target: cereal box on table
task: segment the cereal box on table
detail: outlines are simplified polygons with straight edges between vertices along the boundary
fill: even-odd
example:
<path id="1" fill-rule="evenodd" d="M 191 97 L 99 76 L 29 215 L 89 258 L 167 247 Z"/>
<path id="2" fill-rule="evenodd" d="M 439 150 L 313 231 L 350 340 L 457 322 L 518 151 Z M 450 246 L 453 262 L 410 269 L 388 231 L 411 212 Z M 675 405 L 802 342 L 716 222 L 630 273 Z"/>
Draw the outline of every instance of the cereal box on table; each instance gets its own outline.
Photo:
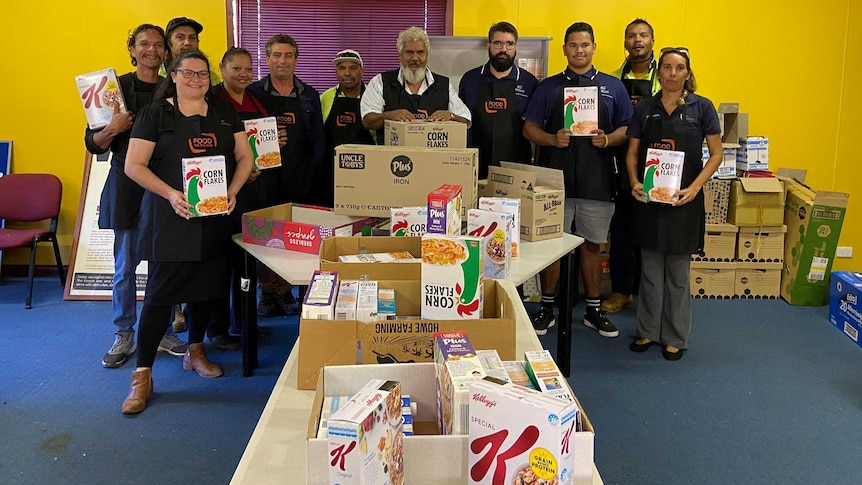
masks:
<path id="1" fill-rule="evenodd" d="M 478 209 L 469 209 L 467 217 L 467 232 L 469 236 L 479 237 L 483 238 L 483 247 L 485 260 L 484 269 L 484 277 L 494 279 L 504 279 L 511 275 L 511 243 L 512 233 L 516 231 L 514 223 L 514 216 L 510 213 Z"/>
<path id="2" fill-rule="evenodd" d="M 649 202 L 672 204 L 677 199 L 676 194 L 680 188 L 681 178 L 685 155 L 684 152 L 652 148 L 647 149 L 643 185 L 643 192 L 647 194 Z"/>
<path id="3" fill-rule="evenodd" d="M 422 263 L 421 274 L 421 318 L 428 319 L 452 320 L 459 319 L 482 319 L 484 284 L 484 254 L 481 238 L 427 234 L 421 240 Z"/>
<path id="4" fill-rule="evenodd" d="M 517 198 L 491 197 L 479 197 L 479 209 L 511 213 L 514 219 L 514 229 L 511 234 L 511 260 L 518 259 L 520 239 L 520 235 L 521 219 L 520 215 L 521 209 L 521 201 Z"/>
<path id="5" fill-rule="evenodd" d="M 412 207 L 390 208 L 390 236 L 410 236 L 419 237 L 425 234 L 427 221 L 428 211 L 427 206 Z"/>
<path id="6" fill-rule="evenodd" d="M 228 205 L 227 188 L 228 182 L 224 156 L 204 156 L 206 157 L 182 158 L 184 191 L 188 203 L 192 206 L 190 210 L 193 217 L 198 217 L 228 213 Z"/>
<path id="7" fill-rule="evenodd" d="M 461 185 L 444 184 L 428 194 L 427 201 L 428 212 L 427 219 L 426 232 L 436 234 L 444 234 L 456 236 L 461 234 L 461 213 L 462 189 Z"/>
<path id="8" fill-rule="evenodd" d="M 277 123 L 275 117 L 262 118 L 244 121 L 245 132 L 253 155 L 254 165 L 257 170 L 264 170 L 282 166 L 281 159 Z"/>
<path id="9" fill-rule="evenodd" d="M 118 82 L 118 78 L 114 69 L 108 68 L 90 73 L 77 76 L 76 82 L 90 129 L 101 128 L 108 125 L 112 118 L 115 105 L 117 105 L 121 113 L 127 111 L 123 95 Z"/>
<path id="10" fill-rule="evenodd" d="M 564 100 L 563 104 L 564 114 L 564 128 L 571 129 L 571 136 L 593 136 L 598 129 L 598 86 L 586 86 L 584 87 L 564 87 Z"/>
<path id="11" fill-rule="evenodd" d="M 436 375 L 437 409 L 438 427 L 442 435 L 468 434 L 468 412 L 470 383 L 487 375 L 484 367 L 466 333 L 462 331 L 454 332 L 435 332 L 434 349 L 434 358 Z"/>

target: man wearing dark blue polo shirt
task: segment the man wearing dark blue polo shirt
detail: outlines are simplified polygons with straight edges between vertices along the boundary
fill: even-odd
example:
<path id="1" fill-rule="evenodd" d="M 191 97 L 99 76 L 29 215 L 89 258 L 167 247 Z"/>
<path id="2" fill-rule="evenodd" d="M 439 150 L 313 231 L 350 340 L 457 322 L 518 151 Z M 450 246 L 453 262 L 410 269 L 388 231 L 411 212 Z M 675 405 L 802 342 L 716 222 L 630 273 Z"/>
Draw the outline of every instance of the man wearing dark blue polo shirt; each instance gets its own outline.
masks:
<path id="1" fill-rule="evenodd" d="M 459 96 L 472 113 L 472 126 L 468 132 L 468 146 L 479 148 L 479 179 L 487 178 L 489 165 L 499 166 L 501 161 L 530 163 L 532 155 L 530 143 L 522 136 L 523 122 L 522 116 L 530 97 L 538 84 L 537 80 L 531 73 L 514 65 L 518 36 L 516 28 L 508 22 L 499 22 L 490 27 L 488 37 L 488 62 L 465 73 L 459 85 Z"/>
<path id="2" fill-rule="evenodd" d="M 616 337 L 619 333 L 600 308 L 601 259 L 599 245 L 607 242 L 607 235 L 614 208 L 616 166 L 613 147 L 623 144 L 627 139 L 625 132 L 633 111 L 628 93 L 619 79 L 597 71 L 591 63 L 596 47 L 593 29 L 589 24 L 578 22 L 567 28 L 563 50 L 569 64 L 564 71 L 543 81 L 536 89 L 524 115 L 524 136 L 540 147 L 538 165 L 564 170 L 566 198 L 564 214 L 564 229 L 586 239 L 580 250 L 580 265 L 586 296 L 587 306 L 583 323 L 605 337 Z M 598 127 L 591 136 L 572 136 L 572 130 L 564 126 L 564 87 L 578 87 L 598 86 Z M 555 323 L 553 308 L 554 295 L 559 278 L 560 266 L 558 262 L 541 272 L 542 304 L 540 311 L 532 319 L 537 334 L 542 335 Z"/>

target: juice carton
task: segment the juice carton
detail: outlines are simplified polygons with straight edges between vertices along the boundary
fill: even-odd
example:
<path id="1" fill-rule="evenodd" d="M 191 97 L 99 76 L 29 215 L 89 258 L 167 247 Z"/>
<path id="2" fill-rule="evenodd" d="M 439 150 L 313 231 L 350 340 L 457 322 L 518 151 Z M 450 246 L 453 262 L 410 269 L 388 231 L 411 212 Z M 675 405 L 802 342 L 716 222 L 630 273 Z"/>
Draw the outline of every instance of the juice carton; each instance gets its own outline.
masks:
<path id="1" fill-rule="evenodd" d="M 478 207 L 481 209 L 511 213 L 514 218 L 514 229 L 511 235 L 511 260 L 518 259 L 520 239 L 520 219 L 521 203 L 520 199 L 496 197 L 480 197 Z"/>
<path id="2" fill-rule="evenodd" d="M 244 121 L 244 125 L 249 144 L 253 155 L 254 165 L 257 170 L 261 170 L 279 167 L 282 165 L 278 137 L 278 130 L 275 116 Z"/>
<path id="3" fill-rule="evenodd" d="M 468 415 L 469 387 L 472 382 L 486 376 L 482 363 L 465 332 L 439 332 L 435 334 L 434 351 L 434 358 L 437 381 L 438 426 L 441 433 L 446 435 L 461 434 L 468 434 Z"/>
<path id="4" fill-rule="evenodd" d="M 471 237 L 460 237 L 426 234 L 421 241 L 422 262 L 421 275 L 422 300 L 421 315 L 422 319 L 482 319 L 484 283 L 484 251 L 482 247 L 482 239 Z"/>
<path id="5" fill-rule="evenodd" d="M 648 200 L 652 202 L 671 204 L 677 199 L 676 193 L 680 188 L 681 178 L 685 155 L 684 152 L 659 149 L 655 148 L 648 148 L 646 156 L 643 190 L 648 196 Z"/>
<path id="6" fill-rule="evenodd" d="M 428 194 L 427 201 L 428 210 L 426 232 L 430 234 L 442 234 L 456 236 L 461 234 L 461 193 L 462 189 L 460 185 L 456 185 L 444 184 Z"/>
<path id="7" fill-rule="evenodd" d="M 94 72 L 76 76 L 76 82 L 90 129 L 97 129 L 108 125 L 112 119 L 114 106 L 118 104 L 120 113 L 127 111 L 123 95 L 118 82 L 118 78 L 114 69 L 108 68 Z"/>
<path id="8" fill-rule="evenodd" d="M 336 298 L 338 291 L 338 272 L 334 271 L 327 271 L 315 270 L 313 274 L 306 292 L 302 307 L 302 319 L 334 320 Z"/>
<path id="9" fill-rule="evenodd" d="M 193 206 L 191 210 L 192 217 L 199 217 L 220 214 L 228 214 L 228 204 L 227 189 L 228 183 L 224 156 L 207 156 L 203 157 L 182 158 L 184 190 L 188 203 Z"/>
<path id="10" fill-rule="evenodd" d="M 598 129 L 598 86 L 585 86 L 583 87 L 564 87 L 563 99 L 564 119 L 564 128 L 571 129 L 571 136 L 593 136 Z"/>
<path id="11" fill-rule="evenodd" d="M 467 232 L 469 236 L 479 237 L 483 238 L 484 258 L 484 277 L 494 279 L 504 279 L 511 275 L 511 243 L 512 233 L 518 230 L 514 224 L 514 216 L 509 213 L 479 209 L 469 209 L 467 216 Z"/>
<path id="12" fill-rule="evenodd" d="M 426 230 L 428 212 L 428 208 L 420 206 L 418 207 L 412 207 L 390 208 L 390 236 L 414 236 L 419 237 L 425 234 Z"/>

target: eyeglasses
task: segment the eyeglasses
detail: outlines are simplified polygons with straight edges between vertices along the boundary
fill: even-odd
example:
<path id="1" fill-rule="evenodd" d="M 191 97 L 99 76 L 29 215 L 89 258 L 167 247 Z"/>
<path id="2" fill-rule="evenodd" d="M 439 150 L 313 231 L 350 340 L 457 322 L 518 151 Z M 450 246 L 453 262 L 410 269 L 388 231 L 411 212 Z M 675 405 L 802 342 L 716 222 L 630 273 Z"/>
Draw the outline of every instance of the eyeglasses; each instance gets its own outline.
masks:
<path id="1" fill-rule="evenodd" d="M 687 56 L 690 56 L 689 49 L 686 47 L 665 47 L 661 48 L 660 53 L 663 54 L 667 52 L 679 52 L 683 53 Z"/>
<path id="2" fill-rule="evenodd" d="M 508 50 L 511 50 L 515 48 L 516 44 L 516 42 L 512 41 L 495 41 L 491 42 L 492 47 L 499 49 L 504 47 Z"/>
<path id="3" fill-rule="evenodd" d="M 183 78 L 190 79 L 197 75 L 198 79 L 205 80 L 209 79 L 209 71 L 194 71 L 187 69 L 178 69 L 173 72 L 181 74 Z"/>

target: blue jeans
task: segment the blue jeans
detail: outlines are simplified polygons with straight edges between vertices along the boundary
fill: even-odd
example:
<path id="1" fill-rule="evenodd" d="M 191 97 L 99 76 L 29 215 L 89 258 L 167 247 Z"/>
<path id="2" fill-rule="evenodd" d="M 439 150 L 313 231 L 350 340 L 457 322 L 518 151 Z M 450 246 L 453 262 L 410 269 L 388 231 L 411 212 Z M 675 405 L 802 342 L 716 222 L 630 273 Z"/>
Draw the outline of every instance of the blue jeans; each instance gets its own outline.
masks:
<path id="1" fill-rule="evenodd" d="M 114 270 L 112 296 L 113 300 L 112 313 L 113 320 L 119 331 L 133 331 L 133 327 L 137 319 L 136 310 L 136 268 L 140 262 L 136 249 L 138 232 L 136 228 L 131 230 L 114 230 Z"/>

